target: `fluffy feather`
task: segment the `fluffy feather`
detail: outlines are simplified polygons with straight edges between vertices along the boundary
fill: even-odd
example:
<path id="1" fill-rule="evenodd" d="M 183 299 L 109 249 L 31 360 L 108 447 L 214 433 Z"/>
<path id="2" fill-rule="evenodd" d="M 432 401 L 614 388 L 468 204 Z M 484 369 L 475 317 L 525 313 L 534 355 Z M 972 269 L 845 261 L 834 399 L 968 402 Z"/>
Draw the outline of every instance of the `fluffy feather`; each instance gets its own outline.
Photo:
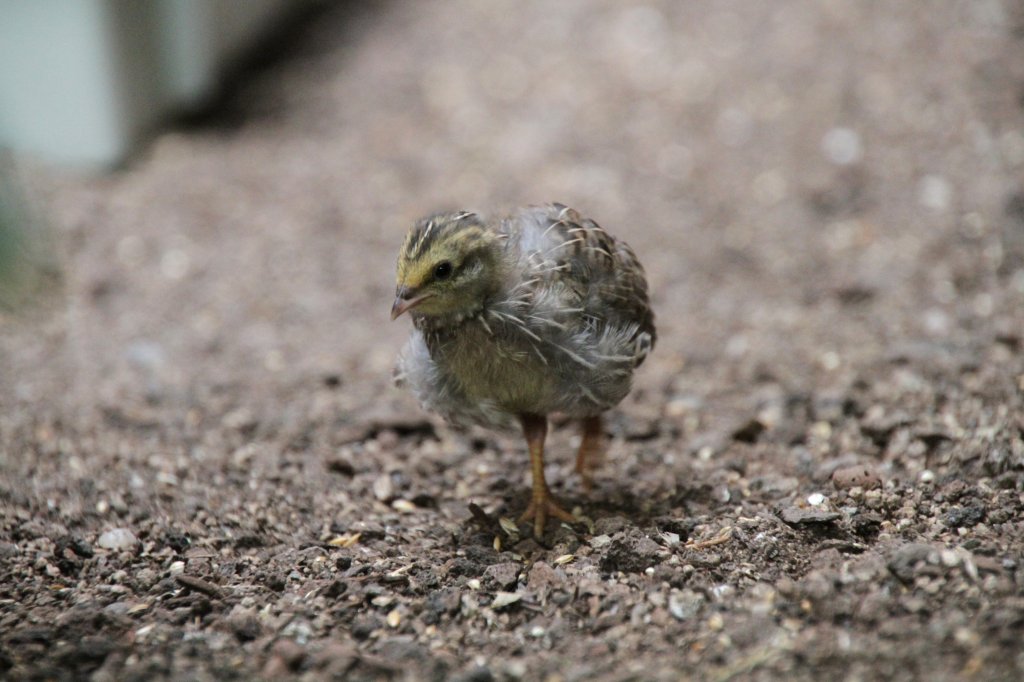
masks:
<path id="1" fill-rule="evenodd" d="M 561 413 L 571 417 L 592 417 L 618 404 L 630 390 L 632 374 L 655 344 L 655 331 L 644 272 L 630 247 L 572 209 L 557 204 L 523 209 L 500 219 L 486 221 L 469 212 L 438 214 L 420 221 L 409 233 L 398 260 L 398 291 L 429 295 L 429 304 L 411 309 L 415 328 L 396 366 L 396 376 L 413 391 L 423 405 L 458 424 L 475 423 L 494 428 L 513 428 L 516 415 Z M 457 272 L 450 281 L 433 281 L 431 273 L 445 260 L 456 263 Z"/>

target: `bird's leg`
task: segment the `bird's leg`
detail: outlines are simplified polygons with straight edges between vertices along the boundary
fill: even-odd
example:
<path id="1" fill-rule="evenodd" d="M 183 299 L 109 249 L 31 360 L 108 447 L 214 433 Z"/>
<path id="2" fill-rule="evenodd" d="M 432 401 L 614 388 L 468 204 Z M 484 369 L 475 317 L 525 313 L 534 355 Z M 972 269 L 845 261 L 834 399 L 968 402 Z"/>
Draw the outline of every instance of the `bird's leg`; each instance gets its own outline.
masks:
<path id="1" fill-rule="evenodd" d="M 538 539 L 542 537 L 546 521 L 549 515 L 564 521 L 575 522 L 574 516 L 557 505 L 551 495 L 545 480 L 543 455 L 547 426 L 547 417 L 539 415 L 525 414 L 520 416 L 523 432 L 527 442 L 530 455 L 532 472 L 532 496 L 528 507 L 520 518 L 520 522 L 533 520 L 534 537 Z"/>
<path id="2" fill-rule="evenodd" d="M 588 492 L 592 489 L 592 481 L 593 471 L 602 460 L 605 449 L 605 438 L 602 415 L 589 416 L 581 419 L 581 440 L 576 461 L 576 471 L 581 477 L 584 490 Z"/>

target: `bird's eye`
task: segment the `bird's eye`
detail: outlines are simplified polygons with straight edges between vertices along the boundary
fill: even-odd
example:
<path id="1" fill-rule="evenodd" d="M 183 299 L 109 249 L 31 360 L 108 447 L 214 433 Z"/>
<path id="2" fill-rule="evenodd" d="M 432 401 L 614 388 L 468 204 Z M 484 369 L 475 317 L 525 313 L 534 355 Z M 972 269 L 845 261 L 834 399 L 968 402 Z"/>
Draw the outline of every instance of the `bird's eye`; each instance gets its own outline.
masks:
<path id="1" fill-rule="evenodd" d="M 451 275 L 454 269 L 450 261 L 443 261 L 436 265 L 434 269 L 433 275 L 436 280 L 447 280 Z"/>

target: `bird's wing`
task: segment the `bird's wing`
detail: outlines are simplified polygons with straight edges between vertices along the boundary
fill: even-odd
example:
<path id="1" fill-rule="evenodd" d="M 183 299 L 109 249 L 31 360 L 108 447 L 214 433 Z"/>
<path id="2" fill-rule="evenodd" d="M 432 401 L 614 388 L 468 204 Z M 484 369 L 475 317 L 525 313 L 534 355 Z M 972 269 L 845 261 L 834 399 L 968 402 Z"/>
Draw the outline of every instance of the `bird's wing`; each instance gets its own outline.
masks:
<path id="1" fill-rule="evenodd" d="M 535 281 L 546 289 L 559 292 L 559 305 L 577 307 L 581 314 L 596 321 L 619 326 L 635 325 L 638 335 L 646 334 L 653 346 L 655 333 L 645 274 L 635 254 L 628 244 L 610 235 L 595 222 L 582 216 L 575 210 L 560 204 L 525 209 L 506 221 L 506 229 L 513 231 L 510 247 L 518 248 L 521 271 L 528 274 L 523 281 Z"/>

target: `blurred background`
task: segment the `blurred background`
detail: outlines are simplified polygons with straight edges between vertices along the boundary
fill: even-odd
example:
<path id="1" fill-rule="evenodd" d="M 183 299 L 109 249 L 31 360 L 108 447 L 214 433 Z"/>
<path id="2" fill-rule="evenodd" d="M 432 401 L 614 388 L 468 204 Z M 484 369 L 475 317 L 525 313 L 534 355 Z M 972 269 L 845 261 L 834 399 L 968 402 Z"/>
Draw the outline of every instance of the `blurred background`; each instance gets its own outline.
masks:
<path id="1" fill-rule="evenodd" d="M 558 495 L 646 541 L 649 513 L 665 514 L 706 609 L 647 622 L 648 589 L 679 571 L 607 579 L 599 551 L 557 570 L 589 570 L 605 599 L 607 622 L 584 591 L 549 623 L 525 608 L 487 620 L 477 637 L 457 630 L 470 620 L 429 621 L 464 668 L 492 641 L 523 665 L 504 678 L 540 679 L 561 668 L 562 643 L 533 633 L 562 631 L 585 663 L 648 666 L 665 653 L 664 676 L 683 659 L 715 679 L 753 676 L 761 653 L 792 647 L 770 679 L 805 665 L 831 665 L 851 679 L 1000 676 L 980 663 L 1020 667 L 1020 524 L 1024 323 L 1024 8 L 1018 0 L 873 1 L 749 0 L 399 0 L 315 2 L 200 0 L 0 0 L 0 145 L 11 149 L 0 171 L 0 531 L 2 628 L 33 626 L 0 653 L 0 673 L 26 650 L 46 666 L 79 637 L 65 628 L 41 645 L 41 629 L 90 599 L 105 610 L 80 617 L 85 634 L 104 622 L 115 646 L 218 663 L 207 678 L 180 671 L 170 679 L 224 679 L 227 670 L 261 670 L 272 638 L 293 617 L 345 642 L 373 600 L 361 568 L 460 590 L 476 569 L 453 568 L 453 546 L 490 553 L 492 537 L 475 533 L 466 504 L 514 515 L 527 483 L 521 439 L 453 436 L 390 383 L 392 362 L 408 333 L 408 320 L 389 322 L 397 249 L 414 219 L 441 209 L 491 210 L 555 201 L 570 205 L 630 243 L 648 270 L 659 344 L 637 375 L 636 388 L 609 420 L 611 451 L 594 496 L 584 499 L 570 470 L 568 429 L 552 433 L 549 462 Z M 782 506 L 860 504 L 831 484 L 833 470 L 856 464 L 878 468 L 877 519 L 834 541 L 831 512 L 795 530 L 777 517 Z M 264 631 L 254 612 L 238 625 L 212 625 L 228 608 L 162 604 L 179 554 L 192 571 L 226 588 L 225 604 L 281 616 Z M 74 560 L 69 532 L 98 543 L 117 524 L 146 550 Z M 435 652 L 419 594 L 399 625 Z M 390 614 L 357 645 L 389 661 Z M 728 523 L 737 532 L 703 553 L 680 541 L 711 537 Z M 870 564 L 866 579 L 847 569 L 857 557 Z M 638 609 L 617 600 L 629 580 Z M 112 654 L 108 679 L 126 677 Z M 397 594 L 413 583 L 384 581 Z"/>
<path id="2" fill-rule="evenodd" d="M 929 4 L 790 1 L 755 7 L 741 1 L 490 3 L 462 0 L 281 3 L 89 0 L 4 3 L 0 38 L 0 139 L 21 158 L 19 195 L 31 189 L 33 221 L 52 230 L 64 284 L 59 310 L 40 328 L 4 324 L 4 400 L 35 402 L 47 397 L 89 406 L 128 400 L 187 402 L 196 386 L 232 382 L 266 388 L 325 373 L 344 375 L 356 398 L 381 392 L 405 329 L 386 320 L 396 247 L 415 216 L 444 207 L 489 209 L 554 200 L 573 205 L 634 245 L 649 271 L 663 341 L 649 376 L 674 376 L 687 362 L 693 372 L 754 374 L 769 361 L 774 374 L 842 379 L 858 360 L 894 343 L 945 339 L 986 326 L 1011 328 L 1019 321 L 1022 275 L 1022 20 L 1017 3 L 988 0 Z M 17 233 L 5 193 L 4 254 Z"/>

